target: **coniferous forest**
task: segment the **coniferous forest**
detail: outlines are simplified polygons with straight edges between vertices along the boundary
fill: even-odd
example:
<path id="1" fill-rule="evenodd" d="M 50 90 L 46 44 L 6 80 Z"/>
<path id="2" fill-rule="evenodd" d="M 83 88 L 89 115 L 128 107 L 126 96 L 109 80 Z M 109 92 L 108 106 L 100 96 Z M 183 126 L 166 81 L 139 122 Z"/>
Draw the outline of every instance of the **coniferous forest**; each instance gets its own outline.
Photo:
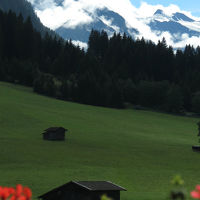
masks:
<path id="1" fill-rule="evenodd" d="M 93 30 L 90 35 L 87 51 L 73 45 L 71 41 L 65 41 L 57 37 L 51 36 L 47 33 L 43 36 L 33 28 L 30 17 L 24 20 L 21 14 L 17 16 L 16 14 L 10 11 L 5 13 L 0 10 L 0 81 L 6 81 L 33 87 L 35 92 L 56 98 L 93 105 L 119 108 L 123 108 L 128 103 L 143 107 L 169 112 L 178 113 L 189 111 L 200 113 L 200 47 L 194 48 L 189 45 L 183 50 L 174 51 L 173 48 L 168 46 L 164 38 L 156 44 L 150 41 L 143 39 L 133 39 L 125 35 L 114 34 L 110 39 L 105 31 L 100 32 Z"/>

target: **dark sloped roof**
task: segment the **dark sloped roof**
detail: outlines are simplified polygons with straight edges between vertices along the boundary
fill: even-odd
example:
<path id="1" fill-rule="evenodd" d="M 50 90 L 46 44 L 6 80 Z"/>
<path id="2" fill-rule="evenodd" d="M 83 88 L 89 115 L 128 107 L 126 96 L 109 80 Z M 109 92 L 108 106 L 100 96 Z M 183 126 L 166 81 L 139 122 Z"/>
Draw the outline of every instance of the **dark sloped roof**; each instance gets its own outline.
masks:
<path id="1" fill-rule="evenodd" d="M 68 189 L 67 188 L 70 184 L 74 184 L 80 187 L 81 188 L 85 189 L 89 191 L 126 191 L 126 189 L 113 183 L 109 181 L 71 181 L 50 191 L 44 194 L 39 196 L 38 198 L 45 198 L 45 197 L 62 190 Z"/>
<path id="2" fill-rule="evenodd" d="M 54 132 L 60 129 L 62 129 L 66 131 L 68 130 L 62 127 L 51 127 L 50 128 L 43 130 L 48 132 L 49 131 L 50 131 Z"/>
<path id="3" fill-rule="evenodd" d="M 122 188 L 122 187 L 115 184 L 109 181 L 76 181 L 78 182 L 72 181 L 76 184 L 82 187 L 83 187 L 88 190 L 95 191 L 113 190 L 125 191 L 127 189 Z"/>

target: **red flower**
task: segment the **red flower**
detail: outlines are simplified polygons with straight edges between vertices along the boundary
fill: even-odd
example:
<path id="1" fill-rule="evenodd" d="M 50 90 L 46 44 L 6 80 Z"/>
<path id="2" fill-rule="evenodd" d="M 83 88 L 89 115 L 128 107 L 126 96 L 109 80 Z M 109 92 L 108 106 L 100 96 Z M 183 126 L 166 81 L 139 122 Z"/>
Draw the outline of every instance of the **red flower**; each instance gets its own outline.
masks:
<path id="1" fill-rule="evenodd" d="M 191 192 L 191 196 L 196 199 L 200 199 L 200 185 L 197 185 L 196 188 L 197 189 Z"/>
<path id="2" fill-rule="evenodd" d="M 12 200 L 17 200 L 16 196 L 13 196 L 9 199 Z"/>
<path id="3" fill-rule="evenodd" d="M 23 192 L 27 199 L 29 200 L 32 196 L 32 192 L 30 188 L 26 187 L 24 187 Z"/>
<path id="4" fill-rule="evenodd" d="M 0 186 L 0 198 L 2 196 L 3 192 L 3 187 Z"/>
<path id="5" fill-rule="evenodd" d="M 21 184 L 17 184 L 16 187 L 15 195 L 18 197 L 20 197 L 23 191 L 23 186 Z"/>
<path id="6" fill-rule="evenodd" d="M 23 195 L 21 196 L 16 200 L 27 200 L 27 198 Z"/>
<path id="7" fill-rule="evenodd" d="M 15 189 L 13 187 L 9 187 L 11 188 L 7 188 L 9 189 L 9 193 L 12 194 L 16 193 L 15 192 Z"/>
<path id="8" fill-rule="evenodd" d="M 10 195 L 11 194 L 9 188 L 5 187 L 0 187 L 0 197 L 2 200 L 6 200 Z"/>
<path id="9" fill-rule="evenodd" d="M 1 200 L 5 200 L 9 198 L 11 200 L 30 200 L 32 195 L 32 193 L 30 189 L 31 188 L 25 187 L 21 186 L 23 185 L 18 184 L 15 189 L 11 187 L 10 188 L 6 187 L 1 187 L 0 185 L 0 198 Z"/>

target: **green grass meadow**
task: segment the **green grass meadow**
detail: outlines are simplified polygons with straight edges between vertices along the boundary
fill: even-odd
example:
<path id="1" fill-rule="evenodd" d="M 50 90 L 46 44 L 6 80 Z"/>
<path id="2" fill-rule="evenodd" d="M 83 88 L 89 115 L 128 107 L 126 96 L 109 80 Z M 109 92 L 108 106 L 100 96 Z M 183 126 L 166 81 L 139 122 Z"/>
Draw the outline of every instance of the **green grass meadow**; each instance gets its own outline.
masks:
<path id="1" fill-rule="evenodd" d="M 33 199 L 49 190 L 61 185 L 72 180 L 109 180 L 126 188 L 127 192 L 121 192 L 121 200 L 158 200 L 166 199 L 171 188 L 170 181 L 174 175 L 180 174 L 184 180 L 188 193 L 200 182 L 200 154 L 192 151 L 192 145 L 197 144 L 197 126 L 198 118 L 190 118 L 147 111 L 129 109 L 121 110 L 90 106 L 67 102 L 50 98 L 33 93 L 31 88 L 0 82 L 0 185 L 7 186 L 14 186 L 18 183 L 31 187 L 34 195 Z M 52 126 L 62 126 L 70 130 L 66 135 L 66 141 L 60 142 L 42 141 L 42 134 L 43 130 Z"/>

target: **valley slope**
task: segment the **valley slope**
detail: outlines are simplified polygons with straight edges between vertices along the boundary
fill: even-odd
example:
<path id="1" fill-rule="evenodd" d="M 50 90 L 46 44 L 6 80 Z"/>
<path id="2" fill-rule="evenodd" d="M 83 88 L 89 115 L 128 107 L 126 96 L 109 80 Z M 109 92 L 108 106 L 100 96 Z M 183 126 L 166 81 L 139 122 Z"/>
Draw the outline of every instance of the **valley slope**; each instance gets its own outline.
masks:
<path id="1" fill-rule="evenodd" d="M 147 111 L 139 111 L 131 109 L 121 110 L 82 105 L 53 99 L 35 94 L 28 88 L 1 82 L 0 87 L 1 98 L 0 99 L 0 168 L 1 174 L 0 185 L 6 185 L 10 186 L 19 183 L 26 185 L 32 188 L 35 200 L 37 196 L 71 180 L 109 180 L 125 187 L 128 191 L 122 193 L 121 199 L 126 200 L 138 199 L 145 200 L 166 199 L 171 188 L 170 179 L 176 174 L 181 174 L 185 181 L 185 187 L 190 191 L 200 180 L 199 164 L 200 166 L 199 154 L 192 152 L 191 146 L 197 142 L 197 128 L 196 124 L 200 119 L 175 116 Z M 42 134 L 43 130 L 52 126 L 62 126 L 68 129 L 66 142 L 51 142 L 42 140 Z"/>

